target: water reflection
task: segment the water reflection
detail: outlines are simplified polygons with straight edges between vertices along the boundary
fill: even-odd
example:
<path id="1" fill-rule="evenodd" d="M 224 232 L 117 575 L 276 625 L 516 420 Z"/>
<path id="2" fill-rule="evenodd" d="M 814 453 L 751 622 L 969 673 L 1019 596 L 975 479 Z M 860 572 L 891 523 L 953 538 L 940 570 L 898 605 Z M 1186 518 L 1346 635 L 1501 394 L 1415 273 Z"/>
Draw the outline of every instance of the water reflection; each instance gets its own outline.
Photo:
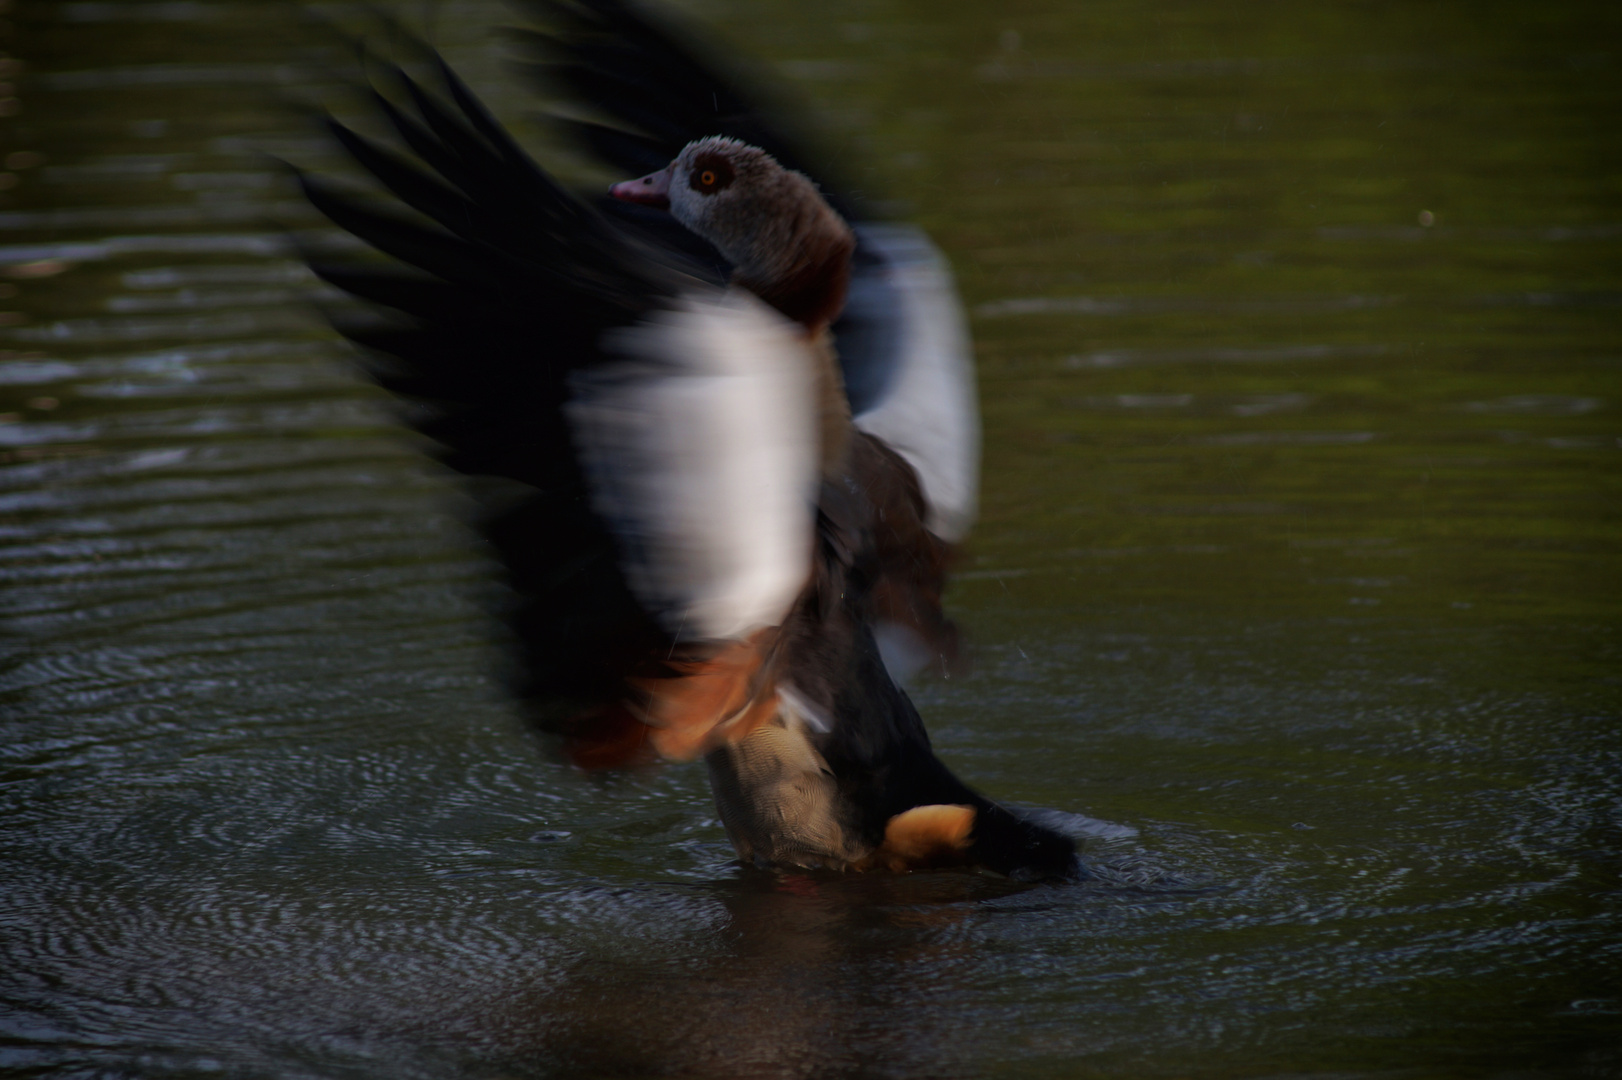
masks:
<path id="1" fill-rule="evenodd" d="M 875 1061 L 909 1075 L 956 1075 L 979 1032 L 962 1029 L 942 1016 L 934 1003 L 960 996 L 973 958 L 980 902 L 1018 894 L 1020 887 L 962 873 L 867 879 L 805 874 L 768 875 L 751 872 L 698 894 L 721 908 L 689 954 L 649 959 L 621 953 L 584 957 L 543 988 L 505 998 L 484 1017 L 505 1033 L 514 1073 L 539 1076 L 555 1069 L 580 1076 L 651 1075 L 730 1077 L 868 1076 Z M 639 913 L 644 918 L 669 917 L 656 909 Z"/>

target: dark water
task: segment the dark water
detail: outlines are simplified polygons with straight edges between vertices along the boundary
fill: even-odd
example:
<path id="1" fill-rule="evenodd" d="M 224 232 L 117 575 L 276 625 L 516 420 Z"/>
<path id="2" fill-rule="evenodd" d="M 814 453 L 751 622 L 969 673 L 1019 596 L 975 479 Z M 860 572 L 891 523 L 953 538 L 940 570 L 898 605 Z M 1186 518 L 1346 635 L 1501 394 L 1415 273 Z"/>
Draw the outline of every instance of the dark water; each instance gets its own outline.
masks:
<path id="1" fill-rule="evenodd" d="M 323 38 L 278 3 L 17 1 L 5 16 L 0 227 L 0 605 L 0 1073 L 52 1077 L 633 1077 L 1606 1077 L 1622 1075 L 1622 327 L 1622 10 L 1608 4 L 1172 3 L 711 2 L 697 11 L 798 82 L 847 168 L 878 197 L 903 201 L 949 251 L 974 314 L 987 424 L 984 517 L 951 602 L 980 642 L 976 674 L 919 693 L 944 758 L 992 795 L 1089 817 L 1088 883 L 1025 889 L 980 876 L 770 877 L 734 867 L 699 768 L 588 778 L 560 765 L 499 696 L 479 598 L 489 570 L 469 546 L 453 484 L 425 463 L 311 312 L 282 228 L 323 235 L 263 152 L 319 163 L 325 150 L 278 101 L 325 88 Z M 506 78 L 486 28 L 511 17 L 486 4 L 406 6 L 516 125 L 533 106 Z"/>

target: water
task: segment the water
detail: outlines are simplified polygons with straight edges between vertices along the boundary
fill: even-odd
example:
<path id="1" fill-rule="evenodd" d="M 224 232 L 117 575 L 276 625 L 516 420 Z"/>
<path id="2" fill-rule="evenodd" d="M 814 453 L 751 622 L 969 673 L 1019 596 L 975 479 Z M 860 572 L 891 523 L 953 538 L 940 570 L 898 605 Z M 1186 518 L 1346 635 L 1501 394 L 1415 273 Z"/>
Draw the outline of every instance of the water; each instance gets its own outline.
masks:
<path id="1" fill-rule="evenodd" d="M 500 696 L 482 600 L 489 571 L 469 541 L 454 484 L 425 462 L 311 311 L 283 229 L 331 240 L 262 153 L 331 162 L 281 98 L 329 89 L 327 40 L 273 3 L 22 3 L 7 15 L 15 111 L 0 119 L 11 185 L 1 206 L 0 628 L 0 1072 L 37 1077 L 1058 1076 L 1606 1077 L 1622 1074 L 1622 649 L 1617 616 L 1622 564 L 1622 145 L 1608 135 L 1622 99 L 1617 13 L 1605 5 L 1095 4 L 709 3 L 696 11 L 798 83 L 841 161 L 872 198 L 903 202 L 951 254 L 974 318 L 987 423 L 984 516 L 950 601 L 978 642 L 975 674 L 918 692 L 943 757 L 992 795 L 1076 814 L 1093 877 L 1082 885 L 1027 888 L 963 874 L 851 878 L 761 875 L 734 867 L 699 768 L 588 778 L 566 768 Z M 407 6 L 521 131 L 528 108 L 483 29 L 510 17 L 491 4 Z"/>

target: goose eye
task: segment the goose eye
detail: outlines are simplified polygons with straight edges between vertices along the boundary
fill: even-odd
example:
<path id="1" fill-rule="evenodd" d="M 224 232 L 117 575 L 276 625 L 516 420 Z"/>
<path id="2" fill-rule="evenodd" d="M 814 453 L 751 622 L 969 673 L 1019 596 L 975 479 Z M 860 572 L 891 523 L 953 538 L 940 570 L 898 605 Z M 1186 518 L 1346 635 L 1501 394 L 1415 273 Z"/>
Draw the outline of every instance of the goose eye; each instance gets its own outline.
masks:
<path id="1" fill-rule="evenodd" d="M 716 154 L 703 154 L 689 166 L 687 182 L 690 189 L 707 197 L 717 194 L 730 186 L 734 180 L 735 174 L 732 164 Z"/>

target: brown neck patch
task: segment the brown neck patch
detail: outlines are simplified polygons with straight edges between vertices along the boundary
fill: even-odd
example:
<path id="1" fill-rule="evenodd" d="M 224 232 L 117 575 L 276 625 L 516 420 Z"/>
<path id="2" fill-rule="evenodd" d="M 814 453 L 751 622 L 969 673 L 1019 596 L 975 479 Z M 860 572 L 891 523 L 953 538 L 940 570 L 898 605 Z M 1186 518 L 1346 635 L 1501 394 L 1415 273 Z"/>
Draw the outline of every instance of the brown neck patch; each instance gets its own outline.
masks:
<path id="1" fill-rule="evenodd" d="M 825 327 L 837 316 L 844 305 L 850 281 L 854 237 L 843 228 L 839 234 L 812 237 L 807 242 L 805 256 L 794 269 L 780 279 L 769 283 L 752 281 L 740 276 L 736 281 L 787 317 L 801 324 L 813 333 Z"/>

